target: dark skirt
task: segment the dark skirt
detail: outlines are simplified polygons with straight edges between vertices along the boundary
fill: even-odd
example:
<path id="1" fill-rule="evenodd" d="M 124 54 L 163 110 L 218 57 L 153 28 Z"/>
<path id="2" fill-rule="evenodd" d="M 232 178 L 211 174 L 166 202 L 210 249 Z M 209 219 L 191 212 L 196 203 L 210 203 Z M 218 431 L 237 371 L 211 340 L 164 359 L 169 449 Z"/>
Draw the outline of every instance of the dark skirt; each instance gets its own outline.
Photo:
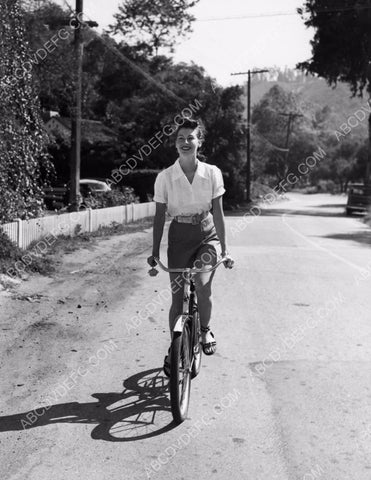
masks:
<path id="1" fill-rule="evenodd" d="M 174 220 L 170 224 L 168 235 L 168 268 L 181 268 L 192 267 L 196 259 L 205 253 L 205 259 L 208 254 L 216 258 L 220 244 L 215 227 L 212 214 L 211 212 L 201 224 L 194 225 L 187 223 L 180 223 Z M 197 265 L 197 268 L 201 267 L 201 265 Z"/>

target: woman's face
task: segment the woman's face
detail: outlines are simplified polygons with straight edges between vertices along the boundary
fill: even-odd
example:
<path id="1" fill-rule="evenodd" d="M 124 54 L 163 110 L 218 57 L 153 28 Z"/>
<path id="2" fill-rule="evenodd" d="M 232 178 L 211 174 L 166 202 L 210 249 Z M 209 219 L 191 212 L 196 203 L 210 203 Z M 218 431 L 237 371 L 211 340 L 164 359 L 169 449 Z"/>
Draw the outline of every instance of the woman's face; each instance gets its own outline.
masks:
<path id="1" fill-rule="evenodd" d="M 199 129 L 181 128 L 178 133 L 176 140 L 176 148 L 180 156 L 185 157 L 192 157 L 196 155 L 199 147 L 202 144 L 197 136 L 198 130 Z"/>

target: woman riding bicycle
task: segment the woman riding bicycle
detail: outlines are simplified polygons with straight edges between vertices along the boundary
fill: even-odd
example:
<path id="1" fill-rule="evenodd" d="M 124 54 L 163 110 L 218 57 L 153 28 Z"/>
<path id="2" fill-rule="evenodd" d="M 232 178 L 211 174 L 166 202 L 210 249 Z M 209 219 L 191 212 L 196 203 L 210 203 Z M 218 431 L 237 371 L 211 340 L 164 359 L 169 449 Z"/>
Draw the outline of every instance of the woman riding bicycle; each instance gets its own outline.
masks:
<path id="1" fill-rule="evenodd" d="M 221 253 L 223 257 L 228 255 L 227 251 L 222 198 L 225 191 L 221 172 L 218 167 L 200 161 L 196 155 L 204 140 L 204 129 L 199 121 L 187 119 L 175 132 L 175 144 L 179 157 L 174 164 L 158 174 L 155 183 L 154 199 L 156 206 L 153 228 L 153 243 L 152 254 L 147 261 L 153 268 L 156 264 L 154 257 L 159 258 L 160 245 L 164 227 L 166 210 L 173 219 L 169 227 L 168 240 L 168 268 L 182 268 L 191 267 L 202 268 L 215 265 L 217 261 L 217 249 L 221 249 Z M 196 275 L 195 282 L 201 326 L 203 351 L 207 356 L 216 352 L 216 343 L 209 325 L 212 308 L 212 298 L 211 285 L 215 271 L 208 273 L 200 273 Z M 170 273 L 172 300 L 169 316 L 170 335 L 173 329 L 177 316 L 182 314 L 183 300 L 183 276 L 176 273 Z M 224 264 L 228 269 L 233 267 L 233 259 L 229 257 Z M 164 370 L 169 372 L 169 361 L 166 355 L 164 363 Z"/>

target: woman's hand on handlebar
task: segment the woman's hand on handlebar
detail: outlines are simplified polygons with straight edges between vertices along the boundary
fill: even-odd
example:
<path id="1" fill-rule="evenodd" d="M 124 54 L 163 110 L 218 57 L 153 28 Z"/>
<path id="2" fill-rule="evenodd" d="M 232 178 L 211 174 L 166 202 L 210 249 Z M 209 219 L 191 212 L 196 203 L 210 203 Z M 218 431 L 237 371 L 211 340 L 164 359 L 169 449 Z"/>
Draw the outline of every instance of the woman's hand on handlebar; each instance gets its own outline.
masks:
<path id="1" fill-rule="evenodd" d="M 225 263 L 224 264 L 225 268 L 229 268 L 229 269 L 233 268 L 234 264 L 234 260 L 233 259 L 229 254 L 230 253 L 225 252 L 223 253 L 222 254 L 222 258 L 227 260 L 223 262 Z"/>
<path id="2" fill-rule="evenodd" d="M 147 258 L 147 262 L 151 267 L 155 267 L 157 264 L 157 262 L 155 258 L 158 258 L 158 255 L 152 255 Z"/>

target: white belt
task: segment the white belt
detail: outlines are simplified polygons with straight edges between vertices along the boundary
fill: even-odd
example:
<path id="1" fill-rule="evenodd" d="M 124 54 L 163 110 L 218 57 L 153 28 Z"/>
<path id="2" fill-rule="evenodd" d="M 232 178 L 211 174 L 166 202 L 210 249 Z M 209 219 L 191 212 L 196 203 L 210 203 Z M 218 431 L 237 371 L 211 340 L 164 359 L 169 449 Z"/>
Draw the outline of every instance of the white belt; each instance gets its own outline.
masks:
<path id="1" fill-rule="evenodd" d="M 202 220 L 206 218 L 209 213 L 210 212 L 202 212 L 201 214 L 197 214 L 184 216 L 175 216 L 173 219 L 179 223 L 189 223 L 193 225 L 200 224 Z"/>

